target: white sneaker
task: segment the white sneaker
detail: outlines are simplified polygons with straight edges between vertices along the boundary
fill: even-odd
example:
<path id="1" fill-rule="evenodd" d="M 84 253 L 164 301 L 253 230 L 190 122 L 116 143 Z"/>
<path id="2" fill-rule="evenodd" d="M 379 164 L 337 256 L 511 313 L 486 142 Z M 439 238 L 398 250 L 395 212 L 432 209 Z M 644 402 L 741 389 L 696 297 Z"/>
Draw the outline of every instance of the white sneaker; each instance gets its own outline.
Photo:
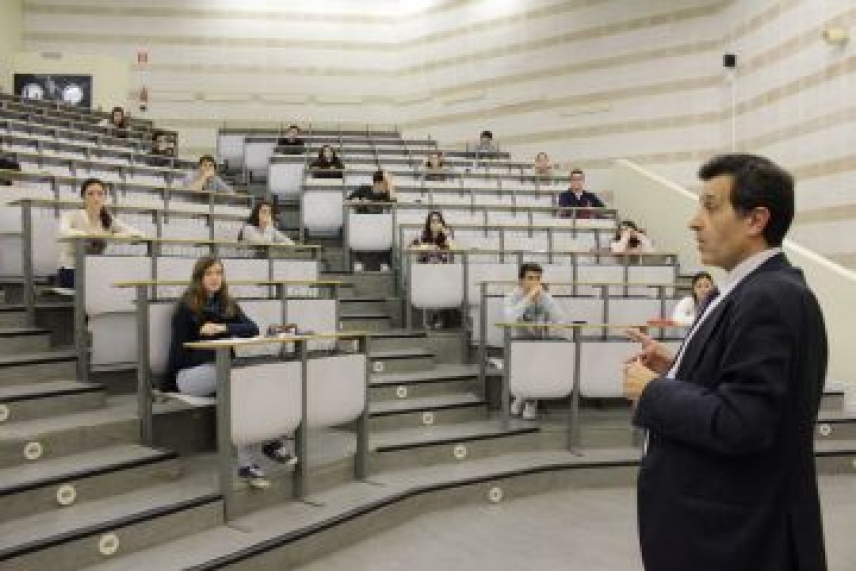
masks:
<path id="1" fill-rule="evenodd" d="M 519 397 L 515 397 L 511 405 L 510 410 L 510 414 L 513 416 L 520 416 L 523 410 L 525 401 Z"/>
<path id="2" fill-rule="evenodd" d="M 68 296 L 75 296 L 75 289 L 69 288 L 55 287 L 50 290 L 57 295 Z"/>
<path id="3" fill-rule="evenodd" d="M 354 262 L 353 267 L 353 271 L 356 272 L 363 272 L 364 268 L 363 264 L 359 262 Z"/>
<path id="4" fill-rule="evenodd" d="M 381 264 L 380 269 L 381 272 L 389 272 L 390 270 L 390 266 L 387 264 Z"/>
<path id="5" fill-rule="evenodd" d="M 533 420 L 537 418 L 537 401 L 531 400 L 526 402 L 523 408 L 522 417 L 525 420 Z"/>

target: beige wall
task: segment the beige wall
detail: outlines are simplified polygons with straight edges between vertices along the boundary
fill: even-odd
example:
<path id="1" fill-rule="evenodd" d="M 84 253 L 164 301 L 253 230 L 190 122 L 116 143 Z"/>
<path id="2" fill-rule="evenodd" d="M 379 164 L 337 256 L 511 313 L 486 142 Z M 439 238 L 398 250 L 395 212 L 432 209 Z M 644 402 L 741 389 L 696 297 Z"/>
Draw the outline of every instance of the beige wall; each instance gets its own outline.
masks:
<path id="1" fill-rule="evenodd" d="M 12 56 L 22 49 L 23 9 L 22 10 L 23 0 L 7 0 L 0 3 L 0 90 L 10 93 L 13 87 L 10 77 L 10 68 Z"/>

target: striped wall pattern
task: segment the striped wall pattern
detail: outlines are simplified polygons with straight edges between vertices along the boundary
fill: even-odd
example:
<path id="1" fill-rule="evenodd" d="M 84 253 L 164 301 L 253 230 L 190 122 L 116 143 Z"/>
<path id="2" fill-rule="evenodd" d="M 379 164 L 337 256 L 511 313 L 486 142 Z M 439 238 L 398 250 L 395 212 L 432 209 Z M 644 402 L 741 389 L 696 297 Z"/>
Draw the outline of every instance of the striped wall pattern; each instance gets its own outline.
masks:
<path id="1" fill-rule="evenodd" d="M 225 123 L 264 124 L 294 120 L 398 124 L 408 133 L 462 146 L 484 128 L 491 128 L 504 146 L 523 158 L 544 150 L 564 164 L 585 167 L 594 188 L 608 188 L 610 159 L 627 157 L 679 182 L 694 186 L 697 164 L 712 153 L 735 147 L 771 155 L 793 169 L 799 179 L 799 216 L 795 234 L 809 246 L 851 265 L 856 261 L 856 199 L 849 190 L 856 166 L 854 80 L 856 41 L 840 50 L 822 42 L 820 33 L 829 25 L 856 25 L 856 7 L 848 0 L 645 0 L 490 0 L 325 2 L 153 1 L 144 5 L 107 0 L 25 0 L 25 42 L 28 50 L 120 55 L 133 65 L 135 81 L 150 87 L 152 118 L 182 130 L 187 152 L 210 150 L 217 127 Z M 728 50 L 738 55 L 738 68 L 732 76 L 721 67 L 721 55 Z M 141 67 L 133 63 L 137 49 L 147 49 L 151 63 Z"/>

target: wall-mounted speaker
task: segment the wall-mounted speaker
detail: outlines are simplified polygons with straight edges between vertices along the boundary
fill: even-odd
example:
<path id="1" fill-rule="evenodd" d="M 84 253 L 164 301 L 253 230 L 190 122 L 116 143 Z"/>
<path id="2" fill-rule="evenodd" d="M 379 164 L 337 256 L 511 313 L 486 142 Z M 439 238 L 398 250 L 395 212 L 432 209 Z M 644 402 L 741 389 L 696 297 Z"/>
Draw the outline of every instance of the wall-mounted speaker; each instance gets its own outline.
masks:
<path id="1" fill-rule="evenodd" d="M 727 53 L 723 55 L 723 67 L 732 69 L 736 67 L 737 57 L 735 54 Z"/>

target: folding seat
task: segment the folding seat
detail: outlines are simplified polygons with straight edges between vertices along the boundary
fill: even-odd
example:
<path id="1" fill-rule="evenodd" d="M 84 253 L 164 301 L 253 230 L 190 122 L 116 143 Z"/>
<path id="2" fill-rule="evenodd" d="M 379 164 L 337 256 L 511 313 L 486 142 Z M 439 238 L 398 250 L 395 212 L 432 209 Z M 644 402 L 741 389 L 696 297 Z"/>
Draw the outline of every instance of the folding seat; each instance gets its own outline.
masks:
<path id="1" fill-rule="evenodd" d="M 270 193 L 278 196 L 286 200 L 297 200 L 301 192 L 301 188 L 304 177 L 304 166 L 303 162 L 277 162 L 270 163 L 268 174 L 268 188 Z"/>
<path id="2" fill-rule="evenodd" d="M 268 170 L 268 166 L 275 147 L 276 142 L 274 138 L 270 137 L 246 137 L 243 153 L 243 164 L 246 169 L 255 175 L 260 174 L 266 174 Z"/>
<path id="3" fill-rule="evenodd" d="M 337 235 L 341 229 L 343 224 L 343 191 L 340 187 L 333 190 L 317 188 L 308 188 L 301 196 L 301 214 L 305 230 L 311 234 L 320 235 Z"/>

